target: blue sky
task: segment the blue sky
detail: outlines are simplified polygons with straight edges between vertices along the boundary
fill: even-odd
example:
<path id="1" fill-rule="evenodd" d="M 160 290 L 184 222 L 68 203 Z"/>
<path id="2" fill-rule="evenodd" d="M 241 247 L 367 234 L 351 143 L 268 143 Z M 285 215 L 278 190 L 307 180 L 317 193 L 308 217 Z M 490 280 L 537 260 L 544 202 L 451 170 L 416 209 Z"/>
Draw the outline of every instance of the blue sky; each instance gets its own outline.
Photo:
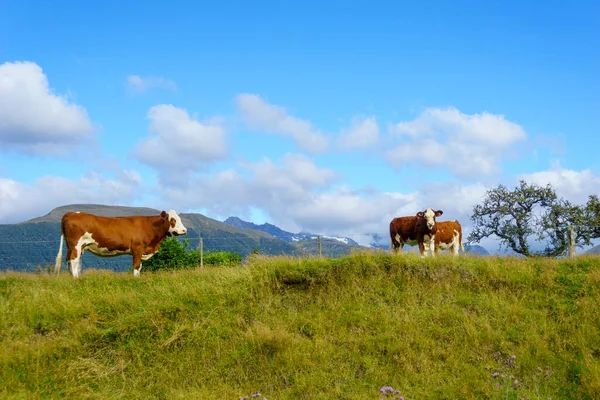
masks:
<path id="1" fill-rule="evenodd" d="M 444 209 L 444 219 L 459 219 L 468 231 L 470 211 L 488 188 L 501 183 L 514 186 L 521 177 L 539 184 L 552 183 L 560 195 L 580 204 L 600 190 L 600 164 L 597 157 L 600 101 L 600 27 L 595 19 L 600 7 L 595 1 L 561 2 L 557 1 L 301 2 L 146 2 L 3 1 L 0 24 L 0 223 L 21 222 L 68 203 L 118 204 L 201 212 L 220 221 L 233 214 L 258 223 L 270 222 L 289 230 L 355 236 L 370 232 L 386 232 L 390 218 L 430 207 Z"/>

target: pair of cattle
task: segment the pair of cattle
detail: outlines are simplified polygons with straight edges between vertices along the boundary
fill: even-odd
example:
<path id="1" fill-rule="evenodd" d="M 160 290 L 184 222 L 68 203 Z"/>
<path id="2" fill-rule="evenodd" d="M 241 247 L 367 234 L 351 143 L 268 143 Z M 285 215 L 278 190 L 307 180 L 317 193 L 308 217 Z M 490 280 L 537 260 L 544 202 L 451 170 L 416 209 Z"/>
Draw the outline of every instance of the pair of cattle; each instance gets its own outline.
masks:
<path id="1" fill-rule="evenodd" d="M 106 217 L 80 212 L 69 212 L 63 215 L 61 222 L 61 231 L 60 246 L 55 265 L 55 272 L 59 273 L 62 262 L 62 256 L 63 242 L 66 242 L 66 253 L 67 264 L 73 276 L 79 278 L 81 271 L 81 257 L 85 249 L 98 256 L 107 257 L 129 254 L 133 257 L 134 276 L 139 276 L 143 260 L 148 260 L 158 251 L 163 240 L 168 236 L 185 235 L 187 231 L 180 218 L 174 210 L 167 212 L 163 211 L 157 216 L 142 216 Z"/>
<path id="2" fill-rule="evenodd" d="M 436 217 L 442 216 L 443 211 L 439 210 L 435 211 L 428 207 L 425 211 L 420 211 L 414 216 L 407 216 L 395 218 L 390 222 L 390 239 L 391 237 L 390 249 L 397 253 L 402 250 L 404 243 L 413 246 L 418 244 L 420 253 L 422 257 L 426 256 L 431 249 L 432 256 L 435 256 L 439 249 L 450 249 L 454 255 L 459 255 L 459 248 L 464 252 L 464 248 L 462 242 L 462 229 L 459 221 L 436 221 Z"/>

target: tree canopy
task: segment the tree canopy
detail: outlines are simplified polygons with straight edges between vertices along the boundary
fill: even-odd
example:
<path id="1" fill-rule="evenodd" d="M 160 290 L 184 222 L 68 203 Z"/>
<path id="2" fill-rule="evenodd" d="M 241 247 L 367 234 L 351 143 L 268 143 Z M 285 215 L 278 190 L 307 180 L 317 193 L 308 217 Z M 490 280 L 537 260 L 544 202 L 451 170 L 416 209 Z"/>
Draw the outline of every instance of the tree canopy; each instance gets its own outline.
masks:
<path id="1" fill-rule="evenodd" d="M 578 206 L 558 197 L 550 184 L 544 187 L 521 180 L 512 191 L 503 185 L 487 190 L 483 203 L 475 206 L 471 218 L 474 224 L 473 230 L 468 237 L 468 242 L 476 243 L 486 237 L 495 236 L 499 239 L 501 245 L 527 257 L 538 256 L 556 257 L 565 254 L 569 247 L 569 230 L 573 228 L 575 246 L 590 245 L 593 238 L 600 237 L 600 202 L 597 196 L 591 196 L 586 206 Z M 536 251 L 531 249 L 531 243 L 536 240 L 545 243 L 545 249 Z"/>

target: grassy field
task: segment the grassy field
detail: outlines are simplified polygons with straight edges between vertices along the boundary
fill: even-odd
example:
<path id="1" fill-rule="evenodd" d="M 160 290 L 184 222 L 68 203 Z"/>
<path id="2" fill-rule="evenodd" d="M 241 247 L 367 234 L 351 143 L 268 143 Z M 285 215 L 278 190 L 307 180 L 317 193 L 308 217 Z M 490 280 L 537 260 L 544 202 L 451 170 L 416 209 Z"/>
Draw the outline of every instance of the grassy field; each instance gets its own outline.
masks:
<path id="1" fill-rule="evenodd" d="M 413 255 L 395 256 L 384 253 L 358 253 L 341 259 L 307 259 L 255 256 L 245 266 L 144 274 L 137 280 L 130 274 L 85 270 L 78 282 L 66 274 L 58 276 L 11 273 L 0 274 L 0 397 L 14 399 L 59 398 L 95 399 L 238 399 L 243 396 L 270 399 L 379 399 L 384 385 L 399 389 L 404 399 L 598 399 L 600 395 L 600 257 L 581 257 L 571 260 L 529 259 L 461 256 L 421 259 Z"/>

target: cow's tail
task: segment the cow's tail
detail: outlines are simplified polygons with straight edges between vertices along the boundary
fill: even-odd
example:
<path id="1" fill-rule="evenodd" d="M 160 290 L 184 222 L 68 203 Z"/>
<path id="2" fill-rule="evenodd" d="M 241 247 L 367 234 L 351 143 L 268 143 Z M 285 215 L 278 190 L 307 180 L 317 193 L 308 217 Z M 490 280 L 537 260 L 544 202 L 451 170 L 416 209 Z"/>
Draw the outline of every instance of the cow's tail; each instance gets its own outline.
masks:
<path id="1" fill-rule="evenodd" d="M 55 273 L 58 275 L 60 271 L 62 262 L 62 253 L 64 238 L 64 234 L 61 233 L 60 241 L 60 245 L 58 253 L 56 258 L 55 265 Z"/>
<path id="2" fill-rule="evenodd" d="M 462 235 L 462 228 L 460 233 L 459 240 L 460 246 L 464 255 L 465 252 L 465 249 L 463 244 Z"/>

